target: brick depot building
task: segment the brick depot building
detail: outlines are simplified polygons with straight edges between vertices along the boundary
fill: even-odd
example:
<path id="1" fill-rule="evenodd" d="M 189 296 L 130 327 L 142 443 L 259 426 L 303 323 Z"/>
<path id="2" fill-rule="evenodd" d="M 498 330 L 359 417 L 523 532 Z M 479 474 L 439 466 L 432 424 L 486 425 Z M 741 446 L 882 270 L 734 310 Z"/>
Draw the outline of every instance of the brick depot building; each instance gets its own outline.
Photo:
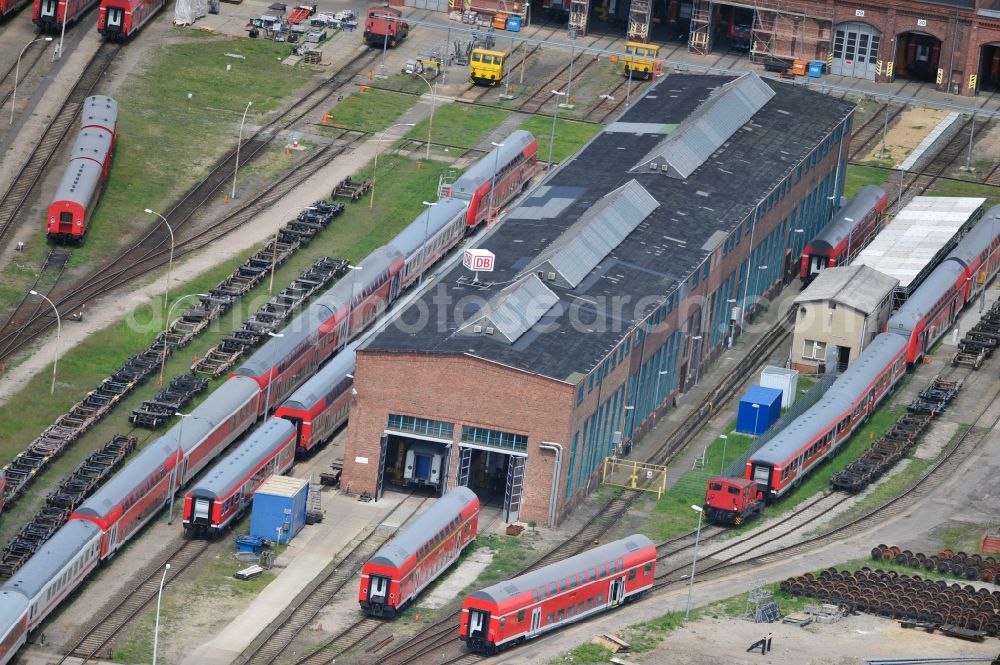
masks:
<path id="1" fill-rule="evenodd" d="M 597 484 L 604 457 L 624 451 L 695 381 L 700 366 L 722 352 L 741 312 L 752 313 L 754 301 L 791 279 L 804 242 L 831 218 L 832 201 L 842 190 L 853 107 L 844 102 L 749 74 L 739 77 L 675 75 L 663 80 L 520 202 L 477 246 L 496 255 L 495 272 L 474 274 L 459 264 L 445 272 L 358 350 L 343 481 L 352 491 L 378 493 L 391 484 L 408 484 L 417 476 L 441 489 L 469 484 L 485 499 L 503 503 L 506 519 L 555 524 Z"/>

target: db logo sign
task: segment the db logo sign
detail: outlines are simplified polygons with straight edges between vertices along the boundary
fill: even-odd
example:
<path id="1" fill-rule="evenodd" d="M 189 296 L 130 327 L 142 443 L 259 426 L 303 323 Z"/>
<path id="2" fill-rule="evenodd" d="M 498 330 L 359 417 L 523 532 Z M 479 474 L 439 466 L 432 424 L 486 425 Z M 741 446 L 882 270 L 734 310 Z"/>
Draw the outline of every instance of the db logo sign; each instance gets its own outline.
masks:
<path id="1" fill-rule="evenodd" d="M 486 272 L 490 272 L 494 270 L 495 255 L 487 250 L 481 249 L 465 249 L 463 256 L 463 266 L 469 270 Z"/>

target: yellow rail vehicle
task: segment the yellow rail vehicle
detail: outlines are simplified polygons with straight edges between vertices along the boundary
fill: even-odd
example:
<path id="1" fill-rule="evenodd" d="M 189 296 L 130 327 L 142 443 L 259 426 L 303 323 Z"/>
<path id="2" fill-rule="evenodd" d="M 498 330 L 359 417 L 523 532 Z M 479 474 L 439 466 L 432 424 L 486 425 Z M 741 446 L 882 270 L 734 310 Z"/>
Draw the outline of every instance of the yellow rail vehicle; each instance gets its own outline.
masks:
<path id="1" fill-rule="evenodd" d="M 656 75 L 658 67 L 657 59 L 660 46 L 638 42 L 626 42 L 624 63 L 626 75 L 634 78 L 648 79 Z"/>
<path id="2" fill-rule="evenodd" d="M 474 84 L 484 86 L 494 86 L 504 78 L 507 53 L 502 51 L 497 51 L 481 48 L 474 48 L 470 56 L 469 67 L 470 79 Z"/>

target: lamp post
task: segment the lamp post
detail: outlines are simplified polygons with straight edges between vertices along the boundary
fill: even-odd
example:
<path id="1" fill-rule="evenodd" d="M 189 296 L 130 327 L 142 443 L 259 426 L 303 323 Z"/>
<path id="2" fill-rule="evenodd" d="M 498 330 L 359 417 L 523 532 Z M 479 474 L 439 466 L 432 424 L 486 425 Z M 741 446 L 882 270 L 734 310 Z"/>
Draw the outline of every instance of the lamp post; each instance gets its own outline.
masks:
<path id="1" fill-rule="evenodd" d="M 170 277 L 174 253 L 174 235 L 172 227 L 165 217 L 159 213 L 155 212 L 149 208 L 143 210 L 148 214 L 153 214 L 160 218 L 166 226 L 170 235 L 170 250 L 167 270 L 166 275 L 164 302 L 164 310 L 166 310 L 168 305 L 169 295 Z"/>
<path id="2" fill-rule="evenodd" d="M 56 378 L 57 365 L 60 347 L 61 329 L 61 319 L 58 310 L 52 301 L 46 296 L 35 290 L 29 290 L 30 294 L 44 299 L 50 306 L 55 314 L 57 325 L 56 350 L 53 361 L 52 380 L 50 390 L 50 395 L 54 393 Z"/>
<path id="3" fill-rule="evenodd" d="M 685 622 L 689 617 L 691 608 L 692 600 L 693 585 L 696 571 L 696 566 L 698 551 L 700 540 L 700 530 L 702 521 L 703 509 L 699 506 L 693 505 L 690 507 L 698 513 L 698 523 L 696 533 L 696 540 L 694 548 L 691 572 L 689 579 L 689 585 L 685 615 Z"/>
<path id="4" fill-rule="evenodd" d="M 700 377 L 701 346 L 700 343 L 698 345 L 698 362 L 696 366 L 695 381 L 696 385 Z M 702 340 L 704 336 L 700 335 L 695 335 L 690 338 L 692 344 L 690 354 L 693 361 L 694 354 L 694 342 L 699 342 Z"/>
<path id="5" fill-rule="evenodd" d="M 754 290 L 755 304 L 760 302 L 759 282 L 760 274 L 769 267 L 766 265 L 757 265 L 757 272 L 755 276 L 755 285 Z"/>
<path id="6" fill-rule="evenodd" d="M 277 246 L 281 227 L 281 217 L 279 217 L 275 232 L 274 243 L 272 249 L 272 258 L 271 267 L 268 290 L 270 296 L 273 292 L 273 284 L 276 267 Z M 287 215 L 296 210 L 315 210 L 316 208 L 310 205 L 306 205 L 302 206 L 296 206 L 291 208 L 286 211 L 286 215 Z"/>
<path id="7" fill-rule="evenodd" d="M 10 125 L 12 125 L 14 120 L 14 114 L 16 102 L 16 96 L 19 73 L 19 67 L 20 59 L 29 47 L 36 42 L 42 40 L 47 42 L 51 42 L 53 38 L 51 37 L 39 37 L 29 42 L 21 51 L 18 57 L 15 70 L 15 74 L 14 85 L 11 100 L 11 108 Z"/>
<path id="8" fill-rule="evenodd" d="M 550 136 L 550 143 L 548 153 L 548 157 L 546 169 L 546 174 L 551 170 L 553 150 L 558 112 L 560 105 L 557 100 L 557 104 L 554 106 L 553 121 Z M 558 99 L 567 96 L 567 93 L 554 90 L 550 92 Z"/>
<path id="9" fill-rule="evenodd" d="M 248 101 L 241 122 L 238 141 L 235 158 L 234 171 L 231 199 L 235 199 L 236 185 L 239 162 L 239 154 L 242 141 L 242 135 L 247 114 L 252 103 L 252 101 Z"/>
<path id="10" fill-rule="evenodd" d="M 759 436 L 758 432 L 759 422 L 760 405 L 756 403 L 752 403 L 751 405 L 755 412 L 754 437 Z"/>
<path id="11" fill-rule="evenodd" d="M 371 192 L 369 207 L 369 209 L 373 209 L 375 193 L 377 164 L 380 151 L 381 142 L 389 131 L 395 128 L 404 126 L 411 127 L 416 125 L 413 123 L 399 123 L 391 126 L 382 132 L 377 140 L 376 147 L 376 151 L 373 166 Z"/>
<path id="12" fill-rule="evenodd" d="M 159 587 L 157 598 L 156 618 L 154 632 L 154 639 L 152 659 L 152 665 L 156 665 L 157 659 L 160 610 L 163 588 L 165 583 L 165 579 L 170 569 L 170 563 L 165 564 L 163 573 Z"/>
<path id="13" fill-rule="evenodd" d="M 70 0 L 65 0 L 64 5 L 64 19 L 61 26 L 61 30 L 60 39 L 56 49 L 53 55 L 53 62 L 58 59 L 60 59 L 63 51 L 66 23 L 65 17 L 69 14 L 69 4 Z M 56 16 L 58 16 L 58 0 L 56 2 Z"/>
<path id="14" fill-rule="evenodd" d="M 162 339 L 163 348 L 157 383 L 159 387 L 163 382 L 164 371 L 167 355 L 167 349 L 168 345 L 166 340 L 166 336 L 169 330 L 170 320 L 170 314 L 175 306 L 187 298 L 196 297 L 209 297 L 209 295 L 204 293 L 196 293 L 182 296 L 172 303 L 168 309 L 164 324 L 163 338 Z"/>
<path id="15" fill-rule="evenodd" d="M 727 348 L 732 348 L 734 332 L 733 327 L 735 320 L 734 314 L 731 307 L 728 315 L 729 319 L 729 323 L 727 327 L 728 333 L 727 344 Z M 726 298 L 727 305 L 734 306 L 738 300 L 734 298 Z"/>
<path id="16" fill-rule="evenodd" d="M 725 461 L 727 449 L 728 440 L 728 436 L 726 434 L 723 434 L 718 437 L 723 440 L 723 450 L 722 459 L 720 467 L 720 474 L 724 473 L 725 469 Z"/>
<path id="17" fill-rule="evenodd" d="M 495 154 L 494 167 L 491 182 L 487 223 L 488 227 L 495 222 L 494 204 L 495 198 L 496 180 L 498 169 L 498 162 L 500 154 L 500 150 L 505 144 L 491 141 L 491 145 L 494 146 L 494 156 Z"/>
<path id="18" fill-rule="evenodd" d="M 615 99 L 612 95 L 608 94 L 601 94 L 600 96 L 599 94 L 599 99 L 613 102 L 616 100 Z"/>
<path id="19" fill-rule="evenodd" d="M 417 73 L 416 75 L 427 84 L 431 95 L 431 107 L 429 119 L 427 144 L 426 149 L 425 159 L 429 161 L 430 157 L 430 149 L 432 138 L 432 130 L 435 106 L 435 95 L 434 86 L 421 74 Z"/>
<path id="20" fill-rule="evenodd" d="M 425 254 L 423 258 L 422 264 L 427 261 L 427 243 L 428 239 L 430 215 L 432 207 L 436 205 L 436 202 L 421 201 L 426 207 L 425 224 L 424 235 L 423 250 Z M 422 284 L 422 277 L 426 269 L 427 265 L 421 265 L 420 272 L 418 276 L 418 289 Z M 352 274 L 352 291 L 351 295 L 353 301 L 353 271 Z"/>
<path id="21" fill-rule="evenodd" d="M 267 418 L 270 406 L 271 391 L 272 385 L 274 381 L 274 377 L 269 374 L 268 379 L 268 384 L 266 394 L 264 416 L 265 420 Z M 266 332 L 268 336 L 276 339 L 284 337 L 283 333 Z"/>
<path id="22" fill-rule="evenodd" d="M 660 378 L 657 383 L 657 387 L 656 404 L 658 405 L 660 402 L 661 394 L 662 390 L 662 386 L 664 379 Z M 659 370 L 657 374 L 661 377 L 664 377 L 670 374 L 670 370 Z M 668 395 L 669 393 L 669 387 L 668 389 Z"/>

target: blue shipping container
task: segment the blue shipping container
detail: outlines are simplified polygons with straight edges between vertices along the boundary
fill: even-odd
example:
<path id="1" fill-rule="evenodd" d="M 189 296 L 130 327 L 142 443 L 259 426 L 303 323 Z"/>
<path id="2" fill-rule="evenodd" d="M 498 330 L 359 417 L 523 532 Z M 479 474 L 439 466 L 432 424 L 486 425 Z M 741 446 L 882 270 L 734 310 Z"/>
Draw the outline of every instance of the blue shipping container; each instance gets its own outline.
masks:
<path id="1" fill-rule="evenodd" d="M 780 418 L 781 412 L 782 391 L 774 388 L 767 388 L 756 385 L 751 387 L 740 401 L 738 409 L 736 432 L 744 434 L 758 436 L 764 433 Z"/>
<path id="2" fill-rule="evenodd" d="M 522 18 L 519 16 L 508 16 L 506 26 L 506 30 L 512 32 L 520 32 L 522 25 Z"/>
<path id="3" fill-rule="evenodd" d="M 250 525 L 250 535 L 287 544 L 304 527 L 307 509 L 308 480 L 281 476 L 272 476 L 254 493 Z"/>

